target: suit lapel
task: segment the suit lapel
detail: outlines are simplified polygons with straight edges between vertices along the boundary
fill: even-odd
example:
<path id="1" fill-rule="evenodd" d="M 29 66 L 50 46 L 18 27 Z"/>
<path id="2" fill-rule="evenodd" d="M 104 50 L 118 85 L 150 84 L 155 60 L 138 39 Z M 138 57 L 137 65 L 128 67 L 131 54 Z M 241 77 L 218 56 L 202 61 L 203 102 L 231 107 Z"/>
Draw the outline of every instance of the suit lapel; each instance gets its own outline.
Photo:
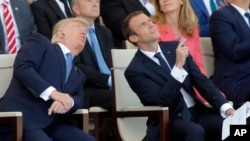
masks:
<path id="1" fill-rule="evenodd" d="M 165 78 L 167 78 L 167 76 L 165 70 L 162 68 L 156 63 L 151 59 L 149 58 L 138 49 L 137 53 L 135 54 L 139 57 L 137 58 L 140 58 L 142 62 L 146 67 L 151 69 L 158 74 Z"/>
<path id="2" fill-rule="evenodd" d="M 61 73 L 61 79 L 62 77 L 61 84 L 61 88 L 63 88 L 65 84 L 66 74 L 66 63 L 62 52 L 61 49 L 58 44 L 54 44 L 54 47 L 58 57 L 58 61 L 60 68 L 61 71 L 57 73 Z"/>
<path id="3" fill-rule="evenodd" d="M 209 16 L 209 14 L 205 5 L 204 2 L 200 2 L 200 0 L 196 0 L 192 1 L 198 6 L 195 7 L 199 7 L 201 9 L 202 13 L 204 13 L 208 18 Z"/>
<path id="4" fill-rule="evenodd" d="M 100 25 L 95 24 L 95 27 L 97 39 L 99 43 L 100 48 L 105 61 L 109 68 L 111 65 L 110 63 L 109 65 L 109 57 L 108 55 L 110 50 L 106 50 L 110 48 L 108 47 L 106 47 L 105 40 L 105 38 L 103 38 L 107 35 L 104 35 L 100 27 Z"/>
<path id="5" fill-rule="evenodd" d="M 58 5 L 55 1 L 56 0 L 47 0 L 49 6 L 50 6 L 53 11 L 55 11 L 56 14 L 62 19 L 67 18 L 65 16 Z"/>
<path id="6" fill-rule="evenodd" d="M 238 21 L 236 22 L 242 26 L 246 26 L 241 28 L 245 29 L 249 29 L 249 26 L 248 25 L 243 18 L 239 12 L 231 5 L 230 4 L 229 8 L 231 12 L 233 15 L 230 16 L 235 17 L 235 21 Z"/>
<path id="7" fill-rule="evenodd" d="M 88 52 L 89 55 L 90 53 L 91 58 L 98 68 L 98 64 L 97 59 L 93 50 L 92 49 L 92 48 L 88 40 L 87 40 L 85 44 L 85 46 L 84 50 Z"/>

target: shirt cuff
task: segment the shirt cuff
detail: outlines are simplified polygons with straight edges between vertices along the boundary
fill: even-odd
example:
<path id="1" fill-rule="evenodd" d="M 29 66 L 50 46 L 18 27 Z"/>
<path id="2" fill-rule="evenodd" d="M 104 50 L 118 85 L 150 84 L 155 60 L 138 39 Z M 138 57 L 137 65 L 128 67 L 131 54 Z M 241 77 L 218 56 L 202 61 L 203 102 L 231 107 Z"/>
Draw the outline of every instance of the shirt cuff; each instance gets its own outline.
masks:
<path id="1" fill-rule="evenodd" d="M 230 103 L 226 103 L 222 105 L 220 109 L 220 113 L 223 118 L 226 118 L 226 111 L 229 109 L 233 109 L 232 105 Z"/>
<path id="2" fill-rule="evenodd" d="M 171 75 L 178 81 L 181 83 L 183 83 L 185 79 L 188 74 L 184 69 L 180 69 L 175 66 L 174 66 L 171 71 Z"/>
<path id="3" fill-rule="evenodd" d="M 48 101 L 50 98 L 51 93 L 55 90 L 57 90 L 53 87 L 51 86 L 49 87 L 42 92 L 40 96 L 40 99 L 41 97 L 44 101 Z"/>

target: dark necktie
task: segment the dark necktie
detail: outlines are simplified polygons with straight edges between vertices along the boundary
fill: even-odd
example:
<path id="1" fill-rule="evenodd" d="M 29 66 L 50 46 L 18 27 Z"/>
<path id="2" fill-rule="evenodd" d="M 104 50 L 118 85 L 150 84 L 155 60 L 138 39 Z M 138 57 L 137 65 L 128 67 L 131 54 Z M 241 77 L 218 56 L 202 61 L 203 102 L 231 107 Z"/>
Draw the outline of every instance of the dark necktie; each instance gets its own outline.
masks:
<path id="1" fill-rule="evenodd" d="M 212 12 L 215 12 L 213 11 L 217 10 L 216 4 L 215 4 L 214 0 L 210 0 L 210 7 Z"/>
<path id="2" fill-rule="evenodd" d="M 166 62 L 161 55 L 161 54 L 162 53 L 158 52 L 153 56 L 156 57 L 159 61 L 160 65 L 166 72 L 170 73 L 170 69 Z"/>
<path id="3" fill-rule="evenodd" d="M 250 26 L 250 13 L 246 12 L 244 15 L 248 18 L 249 24 L 248 22 L 248 26 Z"/>
<path id="4" fill-rule="evenodd" d="M 69 7 L 68 6 L 67 0 L 60 0 L 64 5 L 65 10 L 67 17 L 72 17 L 72 14 Z"/>

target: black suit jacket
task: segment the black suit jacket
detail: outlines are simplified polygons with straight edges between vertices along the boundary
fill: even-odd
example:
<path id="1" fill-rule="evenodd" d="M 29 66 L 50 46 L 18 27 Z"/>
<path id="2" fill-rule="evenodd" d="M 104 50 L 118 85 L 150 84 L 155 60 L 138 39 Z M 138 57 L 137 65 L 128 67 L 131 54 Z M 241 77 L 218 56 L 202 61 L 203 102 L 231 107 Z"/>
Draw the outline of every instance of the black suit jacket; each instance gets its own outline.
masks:
<path id="1" fill-rule="evenodd" d="M 87 103 L 90 101 L 92 93 L 94 93 L 97 95 L 102 91 L 98 91 L 101 89 L 104 91 L 108 90 L 110 92 L 108 85 L 108 79 L 111 76 L 100 72 L 95 54 L 92 49 L 88 41 L 87 40 L 84 49 L 75 59 L 76 66 L 82 70 L 86 75 L 87 78 L 85 88 L 86 97 L 86 101 L 87 107 L 92 106 Z M 113 48 L 113 40 L 112 35 L 109 29 L 98 24 L 95 24 L 95 30 L 97 38 L 98 41 L 105 61 L 108 67 L 111 68 L 111 48 Z M 93 99 L 98 99 L 97 97 L 93 97 Z"/>
<path id="2" fill-rule="evenodd" d="M 74 106 L 66 114 L 73 113 L 76 109 L 81 108 L 84 103 L 83 100 L 83 91 L 84 77 L 81 71 L 76 69 L 76 67 L 73 67 L 66 83 L 65 84 L 66 70 L 66 66 L 64 56 L 59 45 L 56 44 L 52 45 L 49 40 L 40 34 L 36 33 L 24 43 L 22 48 L 19 51 L 16 57 L 14 65 L 14 70 L 13 77 L 11 81 L 10 85 L 6 92 L 4 96 L 0 101 L 0 111 L 21 111 L 23 114 L 24 128 L 25 132 L 27 130 L 41 129 L 46 127 L 57 120 L 57 114 L 48 115 L 48 108 L 52 105 L 53 100 L 44 101 L 40 96 L 41 93 L 50 86 L 52 86 L 58 90 L 58 91 L 67 93 L 71 96 L 74 101 Z"/>
<path id="3" fill-rule="evenodd" d="M 49 39 L 51 39 L 52 35 L 53 26 L 60 20 L 66 18 L 65 16 L 58 5 L 55 1 L 56 0 L 36 0 L 38 1 L 34 2 L 30 5 L 32 12 L 34 16 L 35 22 L 37 26 L 38 30 L 38 32 L 45 36 Z M 71 0 L 69 1 L 71 4 Z"/>
<path id="4" fill-rule="evenodd" d="M 143 11 L 146 15 L 150 16 L 150 14 L 147 10 L 139 1 L 140 0 L 101 0 L 101 15 L 103 19 L 104 24 L 109 28 L 111 29 L 114 39 L 115 46 L 119 48 L 121 48 L 122 44 L 122 42 L 124 39 L 122 32 L 122 24 L 127 15 L 133 12 L 138 10 Z"/>
<path id="5" fill-rule="evenodd" d="M 246 83 L 249 82 L 250 71 L 250 39 L 249 41 L 250 33 L 250 28 L 241 15 L 232 5 L 228 5 L 218 10 L 213 13 L 210 19 L 210 30 L 214 53 L 215 61 L 214 66 L 215 64 L 215 70 L 214 74 L 213 79 L 215 83 L 226 95 L 228 99 L 233 101 L 235 105 L 242 103 L 247 100 L 250 96 L 248 91 L 249 91 L 248 86 L 245 86 Z M 242 89 L 238 88 L 242 86 Z M 244 89 L 244 91 L 241 90 Z"/>
<path id="6" fill-rule="evenodd" d="M 196 102 L 196 105 L 204 108 L 204 106 L 200 100 L 199 100 L 194 92 L 193 85 L 207 101 L 214 106 L 217 111 L 220 111 L 220 107 L 228 101 L 220 94 L 219 89 L 204 75 L 201 72 L 197 66 L 192 59 L 191 55 L 187 58 L 186 62 L 183 67 L 187 71 L 188 75 L 183 83 L 181 83 L 172 77 L 170 73 L 168 74 L 157 64 L 152 60 L 145 55 L 139 50 L 138 50 L 135 55 L 125 72 L 125 76 L 129 84 L 133 91 L 137 94 L 143 105 L 150 106 L 168 106 L 170 110 L 170 119 L 181 118 L 186 115 L 181 115 L 182 110 L 183 110 L 180 104 L 179 97 L 181 95 L 180 90 L 181 87 L 185 89 Z M 161 49 L 171 67 L 173 67 L 175 63 L 176 53 L 176 48 L 179 42 L 170 42 L 160 43 Z M 157 138 L 159 131 L 157 124 L 155 124 L 155 119 L 150 118 L 147 123 L 148 129 L 150 136 Z"/>

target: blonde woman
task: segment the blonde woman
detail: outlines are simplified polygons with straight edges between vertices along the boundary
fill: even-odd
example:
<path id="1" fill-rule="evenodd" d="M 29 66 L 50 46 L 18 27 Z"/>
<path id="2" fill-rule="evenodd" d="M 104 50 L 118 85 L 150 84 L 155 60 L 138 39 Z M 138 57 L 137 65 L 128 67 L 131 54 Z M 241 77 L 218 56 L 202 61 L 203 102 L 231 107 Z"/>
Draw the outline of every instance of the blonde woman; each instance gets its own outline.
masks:
<path id="1" fill-rule="evenodd" d="M 200 47 L 199 35 L 198 22 L 197 18 L 190 4 L 189 0 L 155 0 L 154 4 L 156 12 L 156 14 L 152 17 L 153 21 L 158 29 L 160 33 L 159 41 L 169 41 L 178 40 L 182 38 L 183 38 L 187 41 L 185 42 L 186 46 L 188 46 L 190 54 L 191 54 L 195 62 L 203 73 L 205 74 L 206 72 L 203 63 L 203 59 Z"/>

